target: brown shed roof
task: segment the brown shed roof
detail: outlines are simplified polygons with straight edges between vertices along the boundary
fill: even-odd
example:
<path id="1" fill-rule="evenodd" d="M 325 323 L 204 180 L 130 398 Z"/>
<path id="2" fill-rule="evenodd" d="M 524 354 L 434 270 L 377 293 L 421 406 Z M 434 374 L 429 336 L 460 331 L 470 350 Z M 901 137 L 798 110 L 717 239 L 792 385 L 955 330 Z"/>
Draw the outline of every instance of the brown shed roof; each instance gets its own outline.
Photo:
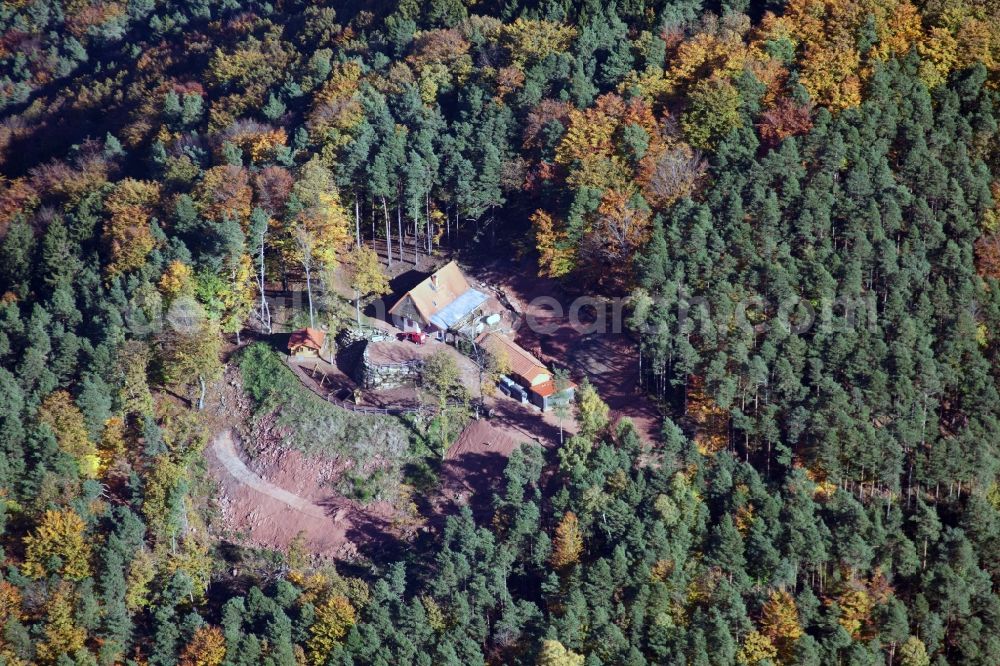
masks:
<path id="1" fill-rule="evenodd" d="M 306 328 L 295 331 L 290 335 L 288 345 L 289 350 L 299 347 L 305 347 L 317 350 L 321 350 L 325 339 L 325 332 L 320 330 L 306 327 Z"/>
<path id="2" fill-rule="evenodd" d="M 490 331 L 480 338 L 480 344 L 493 354 L 505 354 L 510 368 L 510 374 L 531 386 L 547 381 L 551 378 L 551 373 L 537 358 L 506 336 Z"/>
<path id="3" fill-rule="evenodd" d="M 389 310 L 389 314 L 399 314 L 398 310 L 409 299 L 420 316 L 425 322 L 429 322 L 432 316 L 450 304 L 470 289 L 470 285 L 456 262 L 452 261 L 439 269 L 412 289 Z"/>

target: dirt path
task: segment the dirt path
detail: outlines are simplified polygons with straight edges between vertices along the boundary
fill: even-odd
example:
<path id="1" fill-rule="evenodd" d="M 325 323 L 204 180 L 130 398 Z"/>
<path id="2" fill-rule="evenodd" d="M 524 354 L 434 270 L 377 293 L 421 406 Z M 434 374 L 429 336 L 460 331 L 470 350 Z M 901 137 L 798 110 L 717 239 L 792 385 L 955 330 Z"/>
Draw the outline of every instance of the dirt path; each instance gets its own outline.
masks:
<path id="1" fill-rule="evenodd" d="M 279 501 L 298 511 L 310 516 L 323 519 L 329 518 L 326 509 L 306 499 L 289 492 L 267 481 L 251 471 L 239 457 L 236 450 L 231 430 L 227 430 L 217 435 L 211 445 L 212 450 L 218 460 L 229 474 L 241 483 L 256 491 Z"/>
<path id="2" fill-rule="evenodd" d="M 247 545 L 272 549 L 285 550 L 300 534 L 305 540 L 304 546 L 317 556 L 349 559 L 357 555 L 356 538 L 351 521 L 344 519 L 346 513 L 343 508 L 332 503 L 326 507 L 314 501 L 291 492 L 263 478 L 249 468 L 238 455 L 238 446 L 231 430 L 223 430 L 213 440 L 207 453 L 209 471 L 218 483 L 218 501 L 221 523 L 227 534 L 226 539 Z"/>

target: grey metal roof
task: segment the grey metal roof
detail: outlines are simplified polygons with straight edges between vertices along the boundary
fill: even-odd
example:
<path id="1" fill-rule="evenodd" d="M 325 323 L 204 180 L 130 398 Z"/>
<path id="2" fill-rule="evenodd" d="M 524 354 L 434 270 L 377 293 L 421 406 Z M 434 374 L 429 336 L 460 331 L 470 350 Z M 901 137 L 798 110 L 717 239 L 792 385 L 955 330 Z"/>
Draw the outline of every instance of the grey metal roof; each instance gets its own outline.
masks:
<path id="1" fill-rule="evenodd" d="M 486 301 L 488 297 L 484 294 L 474 289 L 469 289 L 448 305 L 430 317 L 430 322 L 442 330 L 450 329 Z"/>

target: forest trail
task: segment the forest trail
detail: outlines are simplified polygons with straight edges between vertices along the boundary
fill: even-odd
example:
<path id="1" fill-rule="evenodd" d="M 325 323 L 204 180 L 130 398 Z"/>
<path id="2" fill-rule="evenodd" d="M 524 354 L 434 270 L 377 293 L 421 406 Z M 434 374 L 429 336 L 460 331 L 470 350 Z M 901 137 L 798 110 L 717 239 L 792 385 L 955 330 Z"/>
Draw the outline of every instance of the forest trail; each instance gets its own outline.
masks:
<path id="1" fill-rule="evenodd" d="M 359 556 L 359 548 L 373 553 L 398 545 L 400 515 L 387 500 L 360 505 L 316 481 L 317 467 L 329 461 L 305 458 L 299 450 L 281 449 L 269 462 L 255 461 L 256 465 L 264 465 L 259 474 L 240 458 L 240 444 L 231 428 L 218 430 L 206 452 L 209 472 L 218 484 L 217 500 L 222 529 L 228 538 L 244 544 L 271 549 L 285 550 L 299 538 L 307 550 L 322 558 L 352 560 Z"/>
<path id="2" fill-rule="evenodd" d="M 226 430 L 215 436 L 210 447 L 218 460 L 229 474 L 242 484 L 256 491 L 281 502 L 298 511 L 310 516 L 326 520 L 330 519 L 327 510 L 309 500 L 289 492 L 262 478 L 250 470 L 237 454 L 233 435 L 231 430 Z"/>

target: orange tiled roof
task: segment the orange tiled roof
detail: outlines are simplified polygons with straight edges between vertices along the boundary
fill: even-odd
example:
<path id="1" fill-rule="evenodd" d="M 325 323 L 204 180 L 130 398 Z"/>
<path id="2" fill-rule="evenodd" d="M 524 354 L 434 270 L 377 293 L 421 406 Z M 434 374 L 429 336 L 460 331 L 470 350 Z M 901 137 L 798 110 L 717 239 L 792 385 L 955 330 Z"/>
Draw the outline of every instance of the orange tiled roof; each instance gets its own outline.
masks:
<path id="1" fill-rule="evenodd" d="M 531 386 L 550 380 L 552 374 L 539 360 L 508 337 L 497 333 L 489 332 L 480 338 L 480 344 L 493 354 L 502 353 L 506 354 L 512 376 L 519 378 Z"/>
<path id="2" fill-rule="evenodd" d="M 556 393 L 555 383 L 552 379 L 534 386 L 530 390 L 542 397 L 547 397 Z M 576 384 L 572 382 L 567 382 L 566 388 L 565 390 L 576 388 Z"/>

